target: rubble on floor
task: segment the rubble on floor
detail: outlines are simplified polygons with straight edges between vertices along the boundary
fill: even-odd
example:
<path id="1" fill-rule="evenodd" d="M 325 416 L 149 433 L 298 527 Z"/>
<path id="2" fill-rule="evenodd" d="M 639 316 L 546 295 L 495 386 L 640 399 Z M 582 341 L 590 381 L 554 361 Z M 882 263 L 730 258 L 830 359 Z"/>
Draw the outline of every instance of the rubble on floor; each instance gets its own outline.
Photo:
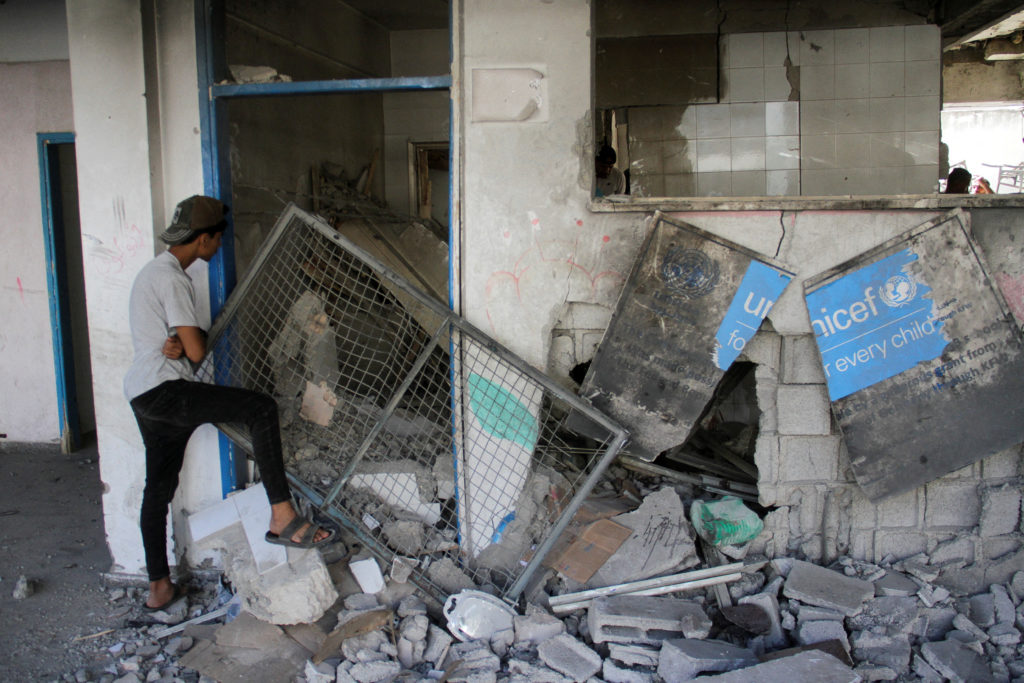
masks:
<path id="1" fill-rule="evenodd" d="M 312 623 L 274 625 L 237 606 L 243 602 L 215 583 L 196 587 L 165 614 L 144 615 L 136 607 L 131 625 L 95 639 L 95 666 L 65 675 L 62 681 L 118 683 L 237 681 L 311 683 L 445 680 L 454 683 L 550 681 L 671 682 L 688 680 L 745 682 L 878 681 L 1024 681 L 1024 568 L 1006 571 L 984 589 L 965 592 L 945 576 L 950 567 L 921 556 L 872 563 L 844 557 L 826 567 L 797 558 L 764 558 L 748 552 L 742 561 L 718 567 L 690 541 L 670 561 L 659 562 L 659 576 L 629 583 L 583 585 L 551 568 L 518 605 L 509 605 L 477 585 L 447 555 L 434 574 L 449 579 L 450 603 L 442 606 L 410 581 L 399 560 L 390 568 L 349 539 L 350 552 L 341 543 L 323 552 L 339 599 Z M 650 537 L 652 525 L 640 512 L 646 507 L 669 521 L 666 538 L 693 538 L 685 516 L 675 510 L 693 504 L 692 491 L 651 480 L 637 489 L 647 494 L 628 512 L 607 503 L 607 492 L 595 492 L 592 506 L 582 505 L 580 518 L 592 521 L 596 510 L 611 510 L 635 532 Z M 661 582 L 678 589 L 675 576 L 709 576 L 717 584 L 683 583 L 695 587 L 657 595 L 644 594 L 644 588 Z M 616 580 L 647 576 L 644 555 L 635 557 L 633 576 L 620 564 Z M 602 593 L 570 612 L 558 612 L 553 607 L 594 592 Z M 111 600 L 141 603 L 143 592 L 111 589 Z M 1012 562 L 1007 558 L 976 569 L 980 577 Z M 698 564 L 702 567 L 665 578 L 664 574 Z M 370 560 L 376 570 L 370 583 L 363 572 Z"/>

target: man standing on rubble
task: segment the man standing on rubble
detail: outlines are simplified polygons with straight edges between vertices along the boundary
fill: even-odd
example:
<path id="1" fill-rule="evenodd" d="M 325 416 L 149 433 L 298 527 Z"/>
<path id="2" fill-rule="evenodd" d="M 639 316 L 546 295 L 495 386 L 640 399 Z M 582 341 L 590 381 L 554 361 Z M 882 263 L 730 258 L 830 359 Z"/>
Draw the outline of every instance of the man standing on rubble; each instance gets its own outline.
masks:
<path id="1" fill-rule="evenodd" d="M 159 237 L 170 247 L 142 268 L 136 277 L 130 294 L 129 319 L 134 350 L 133 362 L 124 380 L 124 391 L 136 417 L 146 450 L 146 480 L 139 519 L 150 585 L 145 611 L 163 610 L 180 597 L 177 586 L 171 582 L 166 550 L 166 519 L 168 507 L 176 489 L 187 443 L 194 430 L 203 423 L 245 423 L 253 443 L 253 454 L 272 508 L 267 542 L 306 549 L 329 543 L 334 534 L 300 517 L 293 506 L 283 464 L 277 408 L 272 396 L 249 390 L 198 382 L 193 374 L 207 353 L 205 332 L 199 327 L 192 282 L 185 270 L 198 259 L 209 262 L 221 245 L 228 208 L 215 198 L 195 195 L 178 203 L 170 226 Z"/>

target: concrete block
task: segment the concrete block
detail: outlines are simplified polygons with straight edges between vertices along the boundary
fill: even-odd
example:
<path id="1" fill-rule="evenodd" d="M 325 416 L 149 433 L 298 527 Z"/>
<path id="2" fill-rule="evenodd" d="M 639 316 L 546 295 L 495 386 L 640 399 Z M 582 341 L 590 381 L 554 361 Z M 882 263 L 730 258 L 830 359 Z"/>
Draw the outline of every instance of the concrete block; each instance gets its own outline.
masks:
<path id="1" fill-rule="evenodd" d="M 845 615 L 841 612 L 834 609 L 796 603 L 798 608 L 797 615 L 797 623 L 804 623 L 810 621 L 844 621 Z"/>
<path id="2" fill-rule="evenodd" d="M 666 597 L 620 595 L 597 598 L 593 601 L 588 612 L 588 622 L 592 641 L 598 643 L 611 641 L 616 642 L 649 644 L 656 645 L 669 638 L 706 638 L 710 631 L 711 621 L 701 606 L 689 601 Z"/>
<path id="3" fill-rule="evenodd" d="M 431 624 L 428 632 L 426 648 L 423 654 L 423 659 L 428 662 L 432 663 L 434 668 L 438 668 L 444 660 L 451 645 L 454 639 L 453 636 L 443 629 Z"/>
<path id="4" fill-rule="evenodd" d="M 896 680 L 900 674 L 891 668 L 867 663 L 869 664 L 860 664 L 854 668 L 854 672 L 864 681 L 885 681 Z"/>
<path id="5" fill-rule="evenodd" d="M 426 615 L 411 615 L 402 619 L 399 626 L 399 632 L 401 637 L 413 642 L 418 641 L 424 641 L 428 633 L 429 621 Z"/>
<path id="6" fill-rule="evenodd" d="M 609 657 L 617 662 L 630 667 L 657 667 L 660 656 L 660 650 L 653 648 L 640 645 L 624 644 L 611 642 L 607 645 L 609 652 Z"/>
<path id="7" fill-rule="evenodd" d="M 987 642 L 989 639 L 987 633 L 976 625 L 965 616 L 961 614 L 957 614 L 954 618 L 952 623 L 955 628 L 968 633 L 976 640 L 980 642 Z"/>
<path id="8" fill-rule="evenodd" d="M 863 603 L 874 595 L 874 587 L 871 583 L 842 574 L 807 562 L 796 560 L 787 578 L 783 591 L 785 596 L 808 604 L 832 608 L 837 610 L 848 616 L 858 613 L 862 609 Z"/>
<path id="9" fill-rule="evenodd" d="M 824 385 L 781 385 L 777 390 L 778 430 L 779 435 L 831 435 L 831 408 Z"/>
<path id="10" fill-rule="evenodd" d="M 613 521 L 634 530 L 630 536 L 593 576 L 588 585 L 593 586 L 606 586 L 680 571 L 698 563 L 694 540 L 690 534 L 690 525 L 678 494 L 671 487 L 665 487 L 646 496 L 641 506 L 632 512 L 614 517 Z"/>
<path id="11" fill-rule="evenodd" d="M 954 683 L 977 683 L 994 680 L 984 658 L 961 643 L 954 640 L 936 642 L 924 642 L 921 647 L 921 653 L 925 660 L 943 677 Z"/>
<path id="12" fill-rule="evenodd" d="M 919 499 L 918 488 L 881 501 L 877 507 L 878 526 L 882 528 L 893 528 L 916 527 L 919 523 Z"/>
<path id="13" fill-rule="evenodd" d="M 513 677 L 519 677 L 524 683 L 536 681 L 540 683 L 570 683 L 573 679 L 566 677 L 542 664 L 539 664 L 515 658 L 508 660 L 508 668 Z M 508 682 L 511 683 L 512 679 Z"/>
<path id="14" fill-rule="evenodd" d="M 929 484 L 925 487 L 925 526 L 930 527 L 952 527 L 969 528 L 978 525 L 980 513 L 980 501 L 976 485 L 969 483 L 949 483 L 941 481 Z"/>
<path id="15" fill-rule="evenodd" d="M 565 632 L 565 624 L 560 620 L 542 610 L 535 610 L 525 615 L 516 615 L 513 619 L 513 623 L 515 635 L 515 641 L 516 645 L 530 644 L 534 645 Z"/>
<path id="16" fill-rule="evenodd" d="M 929 560 L 931 564 L 936 565 L 949 566 L 955 564 L 962 566 L 974 561 L 975 555 L 976 537 L 970 536 L 961 536 L 941 543 L 929 553 Z"/>
<path id="17" fill-rule="evenodd" d="M 868 663 L 889 668 L 898 673 L 905 673 L 908 669 L 912 652 L 909 637 L 905 634 L 893 636 L 882 635 L 866 631 L 859 631 L 852 636 L 852 654 L 855 661 Z"/>
<path id="18" fill-rule="evenodd" d="M 971 621 L 981 628 L 987 628 L 996 623 L 995 612 L 994 597 L 991 592 L 979 594 L 970 598 L 968 615 Z"/>
<path id="19" fill-rule="evenodd" d="M 909 632 L 914 622 L 918 617 L 918 608 L 917 601 L 914 597 L 884 596 L 868 600 L 859 614 L 847 617 L 846 624 L 850 629 L 859 630 L 868 630 L 893 634 Z"/>
<path id="20" fill-rule="evenodd" d="M 371 594 L 378 593 L 384 589 L 385 583 L 380 569 L 375 558 L 371 557 L 358 557 L 348 561 L 349 568 L 364 593 Z"/>
<path id="21" fill-rule="evenodd" d="M 889 596 L 904 597 L 915 595 L 918 589 L 918 585 L 907 576 L 894 570 L 887 570 L 885 575 L 881 578 L 874 582 L 875 588 L 875 592 L 877 596 Z"/>
<path id="22" fill-rule="evenodd" d="M 336 683 L 336 668 L 325 663 L 317 665 L 311 661 L 307 660 L 304 671 L 304 675 L 307 683 Z"/>
<path id="23" fill-rule="evenodd" d="M 825 384 L 826 380 L 823 369 L 820 355 L 813 335 L 784 336 L 780 335 L 782 358 L 780 378 L 783 383 L 790 384 Z"/>
<path id="24" fill-rule="evenodd" d="M 501 667 L 500 659 L 491 651 L 487 642 L 483 640 L 457 642 L 448 649 L 442 668 L 446 668 L 459 660 L 463 661 L 459 668 L 463 670 L 476 670 L 492 672 L 497 672 Z"/>
<path id="25" fill-rule="evenodd" d="M 912 661 L 912 671 L 922 681 L 929 683 L 943 683 L 945 680 L 941 674 L 925 660 L 922 656 L 915 654 Z"/>
<path id="26" fill-rule="evenodd" d="M 685 638 L 666 640 L 662 646 L 658 674 L 666 683 L 676 683 L 693 679 L 703 672 L 714 672 L 729 671 L 757 664 L 757 658 L 751 650 L 716 640 L 702 640 Z"/>
<path id="27" fill-rule="evenodd" d="M 775 434 L 778 430 L 777 392 L 778 388 L 777 375 L 774 369 L 764 365 L 758 365 L 755 369 L 755 387 L 756 399 L 761 412 L 759 427 L 761 433 Z"/>
<path id="28" fill-rule="evenodd" d="M 766 329 L 760 329 L 744 347 L 740 357 L 761 366 L 774 370 L 780 366 L 781 343 L 783 337 Z"/>
<path id="29" fill-rule="evenodd" d="M 598 672 L 602 665 L 602 657 L 584 644 L 565 633 L 545 641 L 538 646 L 538 655 L 547 666 L 576 681 L 584 681 Z"/>
<path id="30" fill-rule="evenodd" d="M 834 640 L 839 641 L 848 652 L 850 647 L 845 627 L 841 621 L 822 620 L 804 622 L 798 625 L 795 635 L 796 641 L 802 645 L 809 645 Z"/>
<path id="31" fill-rule="evenodd" d="M 761 501 L 766 500 L 765 487 L 770 484 L 778 482 L 781 463 L 779 458 L 780 448 L 778 435 L 762 431 L 757 435 L 754 454 L 755 464 L 758 468 L 761 497 Z M 773 504 L 776 499 L 772 497 L 769 505 Z"/>
<path id="32" fill-rule="evenodd" d="M 346 483 L 347 487 L 369 490 L 387 504 L 413 515 L 428 525 L 435 525 L 440 519 L 440 504 L 422 502 L 417 476 L 425 473 L 417 471 L 409 472 L 378 472 L 353 474 Z"/>
<path id="33" fill-rule="evenodd" d="M 779 436 L 780 464 L 778 477 L 781 482 L 819 481 L 835 481 L 838 469 L 839 438 L 834 436 Z"/>
<path id="34" fill-rule="evenodd" d="M 287 562 L 287 552 L 284 546 L 270 544 L 265 541 L 265 535 L 268 529 L 271 512 L 265 489 L 261 485 L 251 487 L 233 494 L 221 501 L 189 516 L 188 520 L 190 533 L 194 542 L 206 546 L 217 543 L 212 536 L 225 530 L 235 524 L 241 524 L 258 572 L 268 571 Z"/>
<path id="35" fill-rule="evenodd" d="M 777 648 L 783 646 L 786 641 L 786 637 L 782 629 L 777 598 L 775 594 L 768 592 L 764 592 L 746 596 L 739 599 L 739 604 L 751 604 L 760 607 L 767 615 L 771 625 L 769 631 L 764 637 L 765 645 L 771 648 Z"/>
<path id="36" fill-rule="evenodd" d="M 918 612 L 918 618 L 911 628 L 914 635 L 931 640 L 942 639 L 953 627 L 953 622 L 957 614 L 957 610 L 947 607 L 937 607 L 935 608 L 920 608 Z"/>
<path id="37" fill-rule="evenodd" d="M 990 642 L 999 647 L 1013 647 L 1017 645 L 1021 642 L 1021 632 L 1016 628 L 1012 622 L 1002 622 L 996 624 L 987 630 L 987 634 Z"/>
<path id="38" fill-rule="evenodd" d="M 610 660 L 604 660 L 602 668 L 602 678 L 608 683 L 654 683 L 654 676 L 653 672 L 634 670 L 636 669 L 628 669 L 617 666 Z"/>
<path id="39" fill-rule="evenodd" d="M 359 662 L 353 665 L 349 671 L 349 675 L 359 683 L 380 683 L 384 681 L 390 681 L 401 672 L 402 668 L 401 664 L 396 661 L 372 661 L 370 662 Z"/>
<path id="40" fill-rule="evenodd" d="M 918 532 L 884 532 L 880 531 L 875 534 L 875 557 L 882 558 L 889 556 L 896 558 L 904 558 L 925 552 L 928 544 L 928 535 Z"/>
<path id="41" fill-rule="evenodd" d="M 833 656 L 816 650 L 799 652 L 791 656 L 773 660 L 727 673 L 699 678 L 700 683 L 819 683 L 827 681 L 829 683 L 859 683 L 862 679 L 848 666 Z"/>
<path id="42" fill-rule="evenodd" d="M 981 511 L 979 527 L 979 533 L 983 538 L 1016 532 L 1020 520 L 1022 495 L 1019 486 L 1007 484 L 999 487 L 987 487 L 982 489 L 981 500 Z"/>
<path id="43" fill-rule="evenodd" d="M 996 623 L 1013 623 L 1015 618 L 1015 608 L 1014 603 L 1005 587 L 999 584 L 993 584 L 990 588 L 990 593 L 993 597 L 993 605 Z"/>
<path id="44" fill-rule="evenodd" d="M 985 480 L 1013 478 L 1021 476 L 1021 457 L 1019 446 L 1014 446 L 981 461 L 982 475 Z"/>

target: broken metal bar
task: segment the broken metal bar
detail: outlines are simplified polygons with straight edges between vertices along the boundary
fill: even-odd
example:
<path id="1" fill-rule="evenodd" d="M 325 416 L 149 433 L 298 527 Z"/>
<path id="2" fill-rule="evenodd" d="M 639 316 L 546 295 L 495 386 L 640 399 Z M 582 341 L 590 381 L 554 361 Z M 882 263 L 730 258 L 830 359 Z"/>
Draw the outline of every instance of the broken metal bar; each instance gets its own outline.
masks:
<path id="1" fill-rule="evenodd" d="M 554 596 L 549 599 L 549 604 L 553 606 L 560 604 L 591 598 L 626 593 L 633 593 L 637 591 L 728 574 L 740 571 L 745 566 L 741 561 L 727 565 L 712 567 L 643 580 L 617 584 L 610 586 L 581 591 Z"/>
<path id="2" fill-rule="evenodd" d="M 712 586 L 716 586 L 741 579 L 742 574 L 739 572 L 729 573 L 691 581 L 685 581 L 642 590 L 616 592 L 609 595 L 652 596 Z M 552 610 L 556 615 L 566 614 L 576 610 L 588 607 L 600 595 L 579 600 L 550 605 Z"/>
<path id="3" fill-rule="evenodd" d="M 159 639 L 178 632 L 182 631 L 190 625 L 203 623 L 225 615 L 226 615 L 229 607 L 225 606 L 206 614 L 150 634 L 154 638 Z"/>
<path id="4" fill-rule="evenodd" d="M 440 340 L 448 331 L 451 319 L 447 316 L 425 345 L 401 383 L 396 389 L 374 425 L 364 439 L 356 453 L 352 458 L 324 500 L 325 504 L 330 505 L 336 498 L 386 424 L 398 405 L 429 359 L 433 351 L 437 347 Z"/>

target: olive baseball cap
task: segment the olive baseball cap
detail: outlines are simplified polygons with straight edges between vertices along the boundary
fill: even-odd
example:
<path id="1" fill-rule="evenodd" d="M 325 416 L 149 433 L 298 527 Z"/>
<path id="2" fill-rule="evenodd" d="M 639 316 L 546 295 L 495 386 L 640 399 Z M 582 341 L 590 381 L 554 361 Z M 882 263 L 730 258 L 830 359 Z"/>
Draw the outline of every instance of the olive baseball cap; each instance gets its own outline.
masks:
<path id="1" fill-rule="evenodd" d="M 224 216 L 228 213 L 228 207 L 217 199 L 201 195 L 194 195 L 178 203 L 174 212 L 170 226 L 158 236 L 164 243 L 173 246 L 187 241 L 195 232 L 214 227 L 225 222 Z"/>

